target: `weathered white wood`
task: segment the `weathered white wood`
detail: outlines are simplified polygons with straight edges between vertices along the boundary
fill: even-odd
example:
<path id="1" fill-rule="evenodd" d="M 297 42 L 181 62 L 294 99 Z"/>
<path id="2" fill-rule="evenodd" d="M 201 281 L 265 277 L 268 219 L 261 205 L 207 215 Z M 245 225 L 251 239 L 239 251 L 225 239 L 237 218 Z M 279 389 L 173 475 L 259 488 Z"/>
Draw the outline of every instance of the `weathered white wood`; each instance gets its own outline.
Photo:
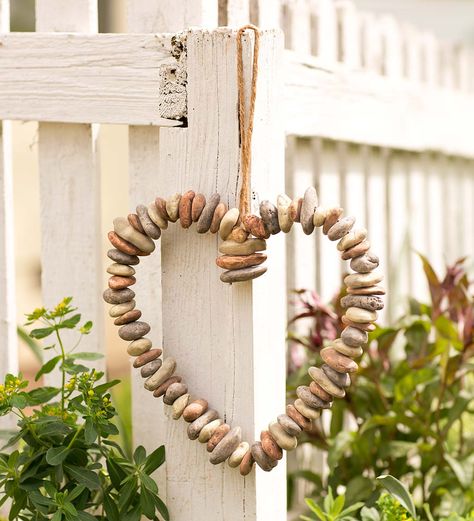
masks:
<path id="1" fill-rule="evenodd" d="M 104 352 L 103 305 L 99 296 L 102 290 L 102 275 L 100 193 L 100 176 L 95 152 L 98 128 L 90 125 L 40 123 L 38 130 L 38 148 L 40 187 L 42 282 L 42 295 L 45 306 L 53 306 L 64 296 L 73 296 L 75 304 L 80 310 L 84 319 L 93 321 L 94 327 L 88 339 L 87 351 Z M 44 30 L 60 30 L 62 15 L 55 0 L 38 0 L 36 22 Z M 75 1 L 76 8 L 80 7 L 89 15 L 77 17 L 75 26 L 71 27 L 73 20 L 65 18 L 68 30 L 87 31 L 96 29 L 96 6 L 93 0 Z M 94 362 L 97 368 L 105 368 L 105 360 Z"/>
<path id="2" fill-rule="evenodd" d="M 400 32 L 400 28 L 397 20 L 390 16 L 382 16 L 377 22 L 379 28 L 382 46 L 382 73 L 389 78 L 400 78 L 402 75 L 403 66 L 402 53 L 402 42 Z"/>
<path id="3" fill-rule="evenodd" d="M 221 283 L 215 261 L 218 244 L 216 236 L 197 236 L 194 230 L 182 230 L 178 224 L 163 234 L 162 259 L 163 328 L 165 356 L 173 355 L 178 361 L 178 371 L 187 381 L 193 394 L 204 397 L 233 425 L 241 425 L 246 439 L 255 439 L 266 424 L 284 405 L 284 364 L 285 290 L 284 241 L 283 236 L 273 237 L 269 243 L 269 272 L 253 283 L 229 286 Z M 190 32 L 187 40 L 189 124 L 187 129 L 160 129 L 160 158 L 158 174 L 159 193 L 167 194 L 192 188 L 208 195 L 217 190 L 229 204 L 235 205 L 239 156 L 238 151 L 235 33 L 222 30 L 210 33 Z M 167 498 L 173 519 L 177 521 L 207 518 L 211 508 L 214 519 L 284 520 L 285 516 L 285 463 L 267 475 L 259 471 L 245 479 L 226 466 L 212 469 L 204 446 L 187 440 L 185 424 L 165 418 L 156 430 L 156 442 L 165 441 L 167 448 L 166 482 Z M 260 72 L 255 124 L 253 186 L 260 196 L 274 200 L 283 187 L 283 135 L 277 113 L 270 108 L 276 103 L 277 65 L 281 57 L 279 35 L 269 31 L 262 35 Z M 276 152 L 270 156 L 265 152 L 268 145 Z M 245 64 L 250 65 L 246 51 Z"/>
<path id="4" fill-rule="evenodd" d="M 77 32 L 94 33 L 98 31 L 98 10 L 96 1 L 82 0 L 40 0 L 36 5 L 36 31 L 41 32 Z"/>
<path id="5" fill-rule="evenodd" d="M 474 97 L 458 91 L 455 96 L 443 89 L 433 89 L 401 79 L 392 79 L 374 75 L 370 72 L 356 71 L 349 72 L 343 65 L 328 67 L 318 59 L 286 50 L 285 70 L 286 86 L 284 93 L 286 133 L 303 136 L 319 136 L 333 139 L 415 151 L 432 150 L 474 158 L 474 143 L 471 137 L 474 133 Z"/>
<path id="6" fill-rule="evenodd" d="M 421 59 L 423 71 L 422 76 L 422 81 L 432 87 L 438 85 L 438 78 L 439 74 L 438 70 L 439 66 L 439 62 L 438 43 L 433 33 L 426 32 L 421 35 L 421 49 L 422 57 Z"/>
<path id="7" fill-rule="evenodd" d="M 271 29 L 282 27 L 282 19 L 283 2 L 270 0 L 250 0 L 250 18 L 252 22 L 261 28 L 266 29 L 273 28 Z"/>
<path id="8" fill-rule="evenodd" d="M 316 54 L 323 63 L 327 65 L 336 62 L 338 57 L 337 22 L 336 11 L 333 0 L 311 0 L 310 2 L 312 13 L 316 18 L 316 27 L 317 49 Z"/>
<path id="9" fill-rule="evenodd" d="M 218 0 L 127 0 L 126 4 L 127 8 L 127 19 L 129 32 L 138 33 L 179 32 L 192 27 L 212 28 L 218 26 Z"/>
<path id="10" fill-rule="evenodd" d="M 11 159 L 11 126 L 9 122 L 0 122 L 0 382 L 2 382 L 6 373 L 16 373 L 18 369 L 18 361 L 16 329 L 15 280 L 13 211 L 13 177 Z M 0 0 L 0 30 L 6 33 L 9 29 L 9 0 Z M 1 425 L 5 427 L 5 422 Z"/>
<path id="11" fill-rule="evenodd" d="M 361 34 L 361 30 L 360 23 L 354 2 L 351 0 L 338 0 L 335 2 L 337 17 L 338 51 L 338 57 L 340 61 L 344 62 L 347 66 L 352 68 L 359 67 L 361 63 L 361 48 L 360 44 Z"/>
<path id="12" fill-rule="evenodd" d="M 159 105 L 166 101 L 165 94 L 160 95 L 160 89 L 165 90 L 167 78 L 160 75 L 160 68 L 176 64 L 176 59 L 171 56 L 171 40 L 169 36 L 103 34 L 99 35 L 14 33 L 0 35 L 0 118 L 7 119 L 93 123 L 112 123 L 168 125 L 178 125 L 178 121 L 162 119 Z M 62 15 L 59 11 L 56 16 L 50 15 L 51 28 L 57 27 Z M 48 4 L 48 0 L 42 0 L 37 7 Z M 41 12 L 50 12 L 42 7 Z M 76 4 L 89 3 L 84 0 Z"/>
<path id="13" fill-rule="evenodd" d="M 239 27 L 250 22 L 250 4 L 249 0 L 219 0 L 219 26 Z"/>
<path id="14" fill-rule="evenodd" d="M 444 261 L 445 243 L 447 239 L 443 234 L 444 226 L 443 222 L 448 218 L 445 205 L 445 195 L 443 191 L 443 163 L 438 155 L 429 155 L 427 168 L 428 176 L 428 180 L 427 197 L 429 202 L 428 209 L 428 217 L 429 221 L 428 232 L 428 249 L 429 259 L 437 273 L 441 274 L 444 268 Z"/>
<path id="15" fill-rule="evenodd" d="M 361 64 L 364 69 L 380 74 L 382 73 L 383 67 L 383 43 L 377 18 L 371 13 L 359 12 L 361 47 Z"/>
<path id="16" fill-rule="evenodd" d="M 472 203 L 474 200 L 474 166 L 472 161 L 466 160 L 460 160 L 462 171 L 462 179 L 460 183 L 461 197 L 463 212 L 461 219 L 462 227 L 462 255 L 466 255 L 470 257 L 469 261 L 472 265 L 474 253 L 474 235 L 472 232 L 474 225 L 474 207 Z"/>
<path id="17" fill-rule="evenodd" d="M 310 3 L 306 0 L 293 0 L 292 2 L 288 2 L 288 24 L 289 38 L 286 47 L 293 50 L 303 53 L 310 54 L 312 50 L 311 41 L 312 36 L 311 31 Z"/>

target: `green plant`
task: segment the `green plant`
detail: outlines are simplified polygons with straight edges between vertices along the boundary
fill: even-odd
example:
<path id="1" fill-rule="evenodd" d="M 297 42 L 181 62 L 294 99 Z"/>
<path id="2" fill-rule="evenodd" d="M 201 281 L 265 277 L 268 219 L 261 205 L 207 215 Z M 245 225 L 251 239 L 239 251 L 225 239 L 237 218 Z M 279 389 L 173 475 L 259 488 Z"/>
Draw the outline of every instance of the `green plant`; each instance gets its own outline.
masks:
<path id="1" fill-rule="evenodd" d="M 328 430 L 320 422 L 313 433 L 306 433 L 303 440 L 328 452 L 329 477 L 327 484 L 335 490 L 345 487 L 346 502 L 366 501 L 368 510 L 375 506 L 380 490 L 376 485 L 375 476 L 391 474 L 408 486 L 418 505 L 418 515 L 428 518 L 421 505 L 426 503 L 436 519 L 456 513 L 467 515 L 474 507 L 474 430 L 473 325 L 474 321 L 472 286 L 460 260 L 448 269 L 443 279 L 439 279 L 426 259 L 421 257 L 431 293 L 431 302 L 427 305 L 411 299 L 408 313 L 392 327 L 379 328 L 370 335 L 368 348 L 360 363 L 360 368 L 344 400 L 335 400 Z M 307 351 L 307 361 L 290 376 L 288 392 L 292 394 L 295 387 L 308 380 L 305 368 L 310 364 L 319 363 L 318 346 L 313 344 Z M 324 489 L 313 475 L 314 498 L 323 497 Z M 313 342 L 309 333 L 301 344 Z M 338 314 L 337 308 L 329 307 Z"/>
<path id="2" fill-rule="evenodd" d="M 299 518 L 305 521 L 311 521 L 315 519 L 322 521 L 358 521 L 351 514 L 355 513 L 363 507 L 364 503 L 357 503 L 345 508 L 345 495 L 340 495 L 334 498 L 331 487 L 328 492 L 320 507 L 313 499 L 306 499 L 306 503 L 309 509 L 317 516 L 312 518 L 303 515 Z"/>
<path id="3" fill-rule="evenodd" d="M 28 326 L 39 321 L 42 327 L 31 330 L 30 335 L 36 339 L 54 338 L 54 343 L 45 348 L 57 352 L 40 368 L 35 380 L 55 370 L 59 372 L 60 386 L 44 386 L 27 391 L 29 383 L 20 376 L 7 375 L 4 384 L 0 386 L 0 415 L 12 414 L 18 416 L 18 430 L 3 449 L 19 446 L 15 451 L 0 453 L 0 506 L 10 499 L 9 520 L 94 521 L 99 520 L 124 521 L 139 521 L 143 515 L 149 519 L 169 519 L 167 508 L 159 497 L 156 482 L 149 476 L 164 462 L 165 454 L 163 445 L 147 456 L 144 447 L 137 447 L 132 458 L 128 458 L 120 446 L 110 438 L 119 432 L 113 421 L 116 414 L 109 391 L 118 381 L 100 383 L 104 374 L 82 365 L 81 361 L 92 361 L 98 359 L 98 354 L 76 351 L 81 339 L 90 332 L 93 323 L 87 322 L 80 327 L 81 316 L 71 304 L 71 298 L 66 298 L 52 310 L 38 309 L 28 316 Z M 78 342 L 68 351 L 62 340 L 65 329 L 78 333 Z"/>

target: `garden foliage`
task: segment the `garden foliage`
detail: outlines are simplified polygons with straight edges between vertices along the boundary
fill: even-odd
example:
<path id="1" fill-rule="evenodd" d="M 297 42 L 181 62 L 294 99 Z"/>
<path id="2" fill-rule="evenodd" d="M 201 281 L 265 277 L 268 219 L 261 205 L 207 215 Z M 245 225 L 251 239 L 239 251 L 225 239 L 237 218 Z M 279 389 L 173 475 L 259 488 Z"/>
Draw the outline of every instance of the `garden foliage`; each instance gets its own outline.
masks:
<path id="1" fill-rule="evenodd" d="M 461 260 L 449 267 L 444 278 L 440 280 L 426 259 L 421 257 L 431 296 L 431 302 L 427 305 L 411 299 L 408 313 L 390 327 L 378 327 L 369 337 L 370 342 L 360 363 L 360 368 L 345 398 L 334 402 L 329 429 L 325 429 L 321 422 L 313 432 L 305 435 L 304 441 L 327 451 L 329 469 L 327 483 L 318 475 L 306 469 L 290 475 L 289 485 L 290 499 L 295 480 L 301 478 L 309 479 L 314 485 L 313 497 L 317 500 L 323 499 L 327 485 L 334 490 L 345 490 L 345 503 L 350 506 L 359 501 L 365 501 L 368 509 L 375 506 L 381 492 L 375 478 L 384 474 L 391 474 L 406 484 L 415 499 L 418 515 L 427 520 L 426 507 L 436 519 L 453 514 L 466 515 L 474 508 L 474 449 L 473 306 L 472 287 Z M 303 291 L 300 296 L 304 309 L 294 320 L 312 320 L 307 335 L 290 334 L 292 371 L 289 377 L 288 391 L 291 396 L 297 386 L 309 381 L 306 372 L 308 366 L 321 363 L 318 354 L 325 338 L 336 338 L 340 333 L 340 310 L 334 305 L 324 306 L 316 295 Z M 305 349 L 306 359 L 301 363 L 301 345 Z"/>
<path id="2" fill-rule="evenodd" d="M 77 351 L 80 340 L 93 328 L 91 321 L 80 325 L 81 317 L 71 303 L 71 298 L 66 298 L 52 310 L 38 309 L 28 316 L 28 325 L 40 322 L 41 326 L 31 331 L 30 336 L 36 339 L 51 339 L 52 344 L 45 348 L 55 353 L 41 368 L 36 376 L 36 380 L 53 371 L 59 372 L 59 386 L 42 386 L 29 390 L 29 384 L 21 376 L 7 375 L 4 384 L 0 386 L 0 415 L 14 415 L 18 417 L 18 428 L 0 454 L 0 506 L 10 500 L 9 520 L 36 521 L 46 520 L 87 521 L 106 520 L 113 521 L 139 521 L 143 516 L 153 520 L 169 520 L 167 508 L 159 497 L 156 482 L 149 476 L 164 462 L 165 454 L 163 445 L 147 456 L 144 447 L 138 447 L 130 459 L 112 437 L 119 432 L 114 422 L 116 414 L 109 391 L 119 381 L 103 382 L 103 374 L 82 364 L 83 360 L 89 362 L 99 359 L 98 354 Z M 77 332 L 78 342 L 68 351 L 63 340 L 65 329 Z"/>

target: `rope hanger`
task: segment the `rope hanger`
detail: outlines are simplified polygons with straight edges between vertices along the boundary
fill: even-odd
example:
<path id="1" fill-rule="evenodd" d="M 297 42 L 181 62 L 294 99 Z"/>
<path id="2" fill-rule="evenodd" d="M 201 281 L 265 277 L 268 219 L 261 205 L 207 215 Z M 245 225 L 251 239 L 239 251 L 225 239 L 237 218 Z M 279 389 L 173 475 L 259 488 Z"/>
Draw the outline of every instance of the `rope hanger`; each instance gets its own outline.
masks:
<path id="1" fill-rule="evenodd" d="M 251 23 L 240 28 L 237 35 L 237 69 L 238 91 L 238 104 L 239 122 L 241 146 L 241 168 L 242 182 L 239 201 L 239 210 L 242 217 L 250 213 L 250 188 L 251 164 L 252 160 L 251 153 L 251 148 L 254 120 L 255 105 L 257 90 L 258 67 L 260 40 L 260 30 Z M 248 119 L 247 127 L 245 124 L 245 89 L 243 65 L 242 44 L 243 36 L 246 30 L 252 30 L 255 36 L 254 40 L 252 72 Z"/>

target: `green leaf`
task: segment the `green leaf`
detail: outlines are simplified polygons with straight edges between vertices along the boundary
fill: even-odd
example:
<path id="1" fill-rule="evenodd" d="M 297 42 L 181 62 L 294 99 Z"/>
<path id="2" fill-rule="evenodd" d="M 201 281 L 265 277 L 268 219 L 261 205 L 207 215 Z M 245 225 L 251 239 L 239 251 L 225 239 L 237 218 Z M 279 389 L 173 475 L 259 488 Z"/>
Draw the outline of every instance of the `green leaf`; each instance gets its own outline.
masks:
<path id="1" fill-rule="evenodd" d="M 115 460 L 110 456 L 106 461 L 106 465 L 113 487 L 118 490 L 120 489 L 120 485 L 125 477 L 126 473 Z"/>
<path id="2" fill-rule="evenodd" d="M 65 460 L 71 449 L 67 447 L 62 446 L 60 447 L 51 447 L 46 453 L 46 459 L 47 463 L 53 466 L 59 465 Z"/>
<path id="3" fill-rule="evenodd" d="M 120 521 L 120 517 L 118 508 L 115 502 L 108 493 L 104 493 L 104 508 L 107 515 L 107 519 L 111 521 Z"/>
<path id="4" fill-rule="evenodd" d="M 55 327 L 48 327 L 44 328 L 41 328 L 35 329 L 30 332 L 30 336 L 33 338 L 37 339 L 41 339 L 45 338 L 49 336 L 55 331 Z"/>
<path id="5" fill-rule="evenodd" d="M 49 401 L 60 393 L 60 389 L 53 387 L 39 387 L 41 388 L 34 389 L 28 393 L 26 393 L 28 397 L 28 405 L 33 406 L 38 405 L 49 402 Z"/>
<path id="6" fill-rule="evenodd" d="M 140 493 L 140 504 L 142 511 L 148 519 L 153 519 L 155 512 L 155 506 L 152 494 L 145 488 L 141 488 Z"/>
<path id="7" fill-rule="evenodd" d="M 94 388 L 95 393 L 96 391 L 96 394 L 101 394 L 120 383 L 120 380 L 116 379 L 99 385 L 95 387 Z"/>
<path id="8" fill-rule="evenodd" d="M 361 521 L 380 521 L 380 515 L 375 508 L 373 508 L 363 507 L 360 513 L 361 517 Z"/>
<path id="9" fill-rule="evenodd" d="M 97 518 L 94 516 L 84 511 L 79 511 L 77 514 L 78 519 L 81 521 L 97 521 Z"/>
<path id="10" fill-rule="evenodd" d="M 74 329 L 75 327 L 79 322 L 81 318 L 81 314 L 76 314 L 60 323 L 57 327 L 61 329 L 64 328 L 70 329 Z"/>
<path id="11" fill-rule="evenodd" d="M 101 359 L 105 356 L 104 355 L 100 353 L 90 352 L 80 352 L 76 353 L 72 353 L 67 356 L 67 358 L 73 360 L 75 359 L 92 361 Z"/>
<path id="12" fill-rule="evenodd" d="M 82 484 L 88 488 L 94 490 L 100 488 L 100 485 L 98 477 L 95 473 L 87 469 L 73 465 L 65 464 L 63 469 L 69 474 L 71 478 L 75 479 L 79 484 Z"/>
<path id="13" fill-rule="evenodd" d="M 161 499 L 159 496 L 154 496 L 153 499 L 155 503 L 155 505 L 157 509 L 165 521 L 169 521 L 170 519 L 169 512 L 165 504 Z"/>
<path id="14" fill-rule="evenodd" d="M 144 471 L 149 475 L 158 469 L 165 461 L 165 447 L 162 445 L 150 454 L 146 459 L 144 467 Z"/>
<path id="15" fill-rule="evenodd" d="M 41 377 L 42 375 L 47 374 L 54 370 L 54 369 L 58 363 L 62 358 L 60 354 L 57 356 L 52 358 L 47 362 L 43 365 L 36 375 L 35 377 L 35 381 L 38 381 Z"/>
<path id="16" fill-rule="evenodd" d="M 343 518 L 349 514 L 354 512 L 360 509 L 364 506 L 364 503 L 362 502 L 358 502 L 346 508 L 341 512 L 340 513 L 340 517 Z"/>
<path id="17" fill-rule="evenodd" d="M 70 501 L 72 501 L 82 494 L 82 493 L 85 489 L 85 486 L 83 485 L 77 485 L 68 495 L 69 502 Z"/>
<path id="18" fill-rule="evenodd" d="M 61 521 L 62 517 L 62 513 L 61 510 L 57 510 L 54 514 L 52 518 L 51 517 L 51 521 Z"/>
<path id="19" fill-rule="evenodd" d="M 310 499 L 305 499 L 305 501 L 307 505 L 313 513 L 315 513 L 319 520 L 323 521 L 327 521 L 327 518 L 325 514 L 321 508 L 316 504 L 314 500 Z"/>
<path id="20" fill-rule="evenodd" d="M 140 445 L 136 448 L 134 452 L 133 457 L 134 462 L 138 465 L 140 465 L 145 461 L 146 457 L 146 452 L 144 447 Z"/>
<path id="21" fill-rule="evenodd" d="M 151 492 L 155 494 L 159 493 L 158 492 L 158 488 L 157 485 L 153 479 L 147 475 L 142 472 L 140 474 L 140 480 L 141 484 Z"/>
<path id="22" fill-rule="evenodd" d="M 472 472 L 468 473 L 462 464 L 457 460 L 453 457 L 448 454 L 444 454 L 444 458 L 449 465 L 462 487 L 467 490 L 471 487 L 472 483 Z"/>
<path id="23" fill-rule="evenodd" d="M 84 434 L 86 443 L 90 445 L 96 440 L 98 434 L 93 422 L 91 418 L 89 417 L 88 417 L 85 422 L 85 430 Z"/>
<path id="24" fill-rule="evenodd" d="M 403 484 L 399 480 L 394 477 L 390 475 L 383 475 L 376 478 L 389 493 L 398 500 L 403 507 L 412 515 L 414 519 L 418 519 L 417 518 L 416 510 L 414 505 L 413 500 L 409 492 Z"/>
<path id="25" fill-rule="evenodd" d="M 331 509 L 330 513 L 335 517 L 339 515 L 341 513 L 344 506 L 345 500 L 345 496 L 343 495 L 339 495 L 334 501 L 333 506 Z"/>
<path id="26" fill-rule="evenodd" d="M 80 333 L 84 335 L 89 334 L 93 326 L 93 322 L 91 321 L 87 321 L 80 329 Z"/>
<path id="27" fill-rule="evenodd" d="M 24 409 L 27 405 L 28 404 L 27 397 L 26 393 L 19 393 L 21 394 L 13 395 L 10 400 L 11 406 L 16 408 L 19 409 Z"/>

